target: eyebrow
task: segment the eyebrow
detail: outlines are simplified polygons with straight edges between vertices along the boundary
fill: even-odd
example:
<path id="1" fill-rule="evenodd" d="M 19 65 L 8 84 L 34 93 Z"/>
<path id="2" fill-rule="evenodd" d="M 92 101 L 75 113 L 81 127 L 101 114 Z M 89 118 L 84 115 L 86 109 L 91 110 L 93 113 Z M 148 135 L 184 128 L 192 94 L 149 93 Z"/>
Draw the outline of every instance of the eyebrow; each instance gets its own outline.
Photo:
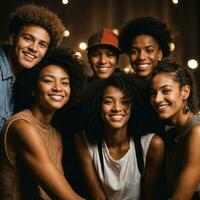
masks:
<path id="1" fill-rule="evenodd" d="M 148 48 L 151 47 L 155 48 L 155 45 L 146 45 L 148 46 L 144 46 L 144 48 Z M 139 47 L 138 46 L 132 45 L 131 48 L 134 48 L 139 49 Z"/>
<path id="2" fill-rule="evenodd" d="M 160 87 L 161 89 L 167 87 L 173 87 L 170 85 L 164 85 Z"/>
<path id="3" fill-rule="evenodd" d="M 49 77 L 54 78 L 55 76 L 51 74 L 43 74 L 45 75 L 40 76 L 44 78 L 45 77 Z M 67 80 L 71 79 L 67 76 L 64 76 L 59 78 L 65 79 L 69 79 Z"/>
<path id="4" fill-rule="evenodd" d="M 40 40 L 40 39 L 35 37 L 35 36 L 30 33 L 26 32 L 25 32 L 20 35 L 25 36 L 23 35 L 27 36 L 25 35 L 32 37 L 30 38 L 36 39 L 41 42 L 44 43 L 46 43 L 48 47 L 49 43 L 48 42 L 44 40 Z"/>

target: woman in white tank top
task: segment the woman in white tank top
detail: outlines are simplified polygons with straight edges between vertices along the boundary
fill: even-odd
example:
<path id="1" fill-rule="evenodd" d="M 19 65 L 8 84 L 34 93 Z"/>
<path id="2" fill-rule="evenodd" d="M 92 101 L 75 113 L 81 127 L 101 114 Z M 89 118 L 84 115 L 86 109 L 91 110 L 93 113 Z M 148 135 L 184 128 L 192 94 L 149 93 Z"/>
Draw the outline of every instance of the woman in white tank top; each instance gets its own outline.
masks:
<path id="1" fill-rule="evenodd" d="M 86 116 L 85 131 L 79 134 L 75 138 L 75 142 L 80 161 L 80 165 L 83 172 L 84 179 L 89 192 L 89 199 L 97 200 L 137 200 L 141 199 L 155 200 L 156 188 L 164 152 L 164 145 L 162 139 L 158 136 L 154 134 L 149 134 L 141 136 L 137 126 L 137 113 L 142 101 L 141 82 L 136 76 L 117 72 L 107 79 L 98 81 L 88 88 L 87 102 L 90 106 L 88 112 L 88 116 Z"/>

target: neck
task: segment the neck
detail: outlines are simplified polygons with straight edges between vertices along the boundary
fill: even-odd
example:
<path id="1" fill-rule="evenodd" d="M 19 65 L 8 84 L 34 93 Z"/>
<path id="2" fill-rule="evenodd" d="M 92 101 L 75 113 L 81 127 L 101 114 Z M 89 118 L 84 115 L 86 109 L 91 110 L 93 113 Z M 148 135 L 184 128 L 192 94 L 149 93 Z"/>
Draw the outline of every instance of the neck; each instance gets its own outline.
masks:
<path id="1" fill-rule="evenodd" d="M 184 114 L 180 120 L 173 124 L 175 125 L 177 130 L 177 134 L 175 136 L 174 141 L 177 142 L 178 142 L 181 137 L 183 136 L 184 132 L 185 129 L 187 125 L 193 116 L 194 115 L 193 113 L 189 111 L 188 113 Z"/>
<path id="2" fill-rule="evenodd" d="M 172 124 L 174 124 L 178 130 L 180 130 L 184 128 L 190 120 L 194 114 L 190 111 L 184 114 L 182 112 L 181 116 L 177 117 L 179 118 L 177 119 L 172 120 Z"/>
<path id="3" fill-rule="evenodd" d="M 113 130 L 106 130 L 104 134 L 105 138 L 105 141 L 108 147 L 113 146 L 121 146 L 126 144 L 130 144 L 129 143 L 130 138 L 127 132 L 127 127 L 124 127 L 119 129 Z"/>
<path id="4" fill-rule="evenodd" d="M 54 114 L 55 113 L 51 111 L 47 111 L 43 109 L 39 108 L 35 106 L 32 106 L 30 109 L 34 117 L 42 123 L 46 125 L 50 125 L 51 120 L 52 120 Z"/>

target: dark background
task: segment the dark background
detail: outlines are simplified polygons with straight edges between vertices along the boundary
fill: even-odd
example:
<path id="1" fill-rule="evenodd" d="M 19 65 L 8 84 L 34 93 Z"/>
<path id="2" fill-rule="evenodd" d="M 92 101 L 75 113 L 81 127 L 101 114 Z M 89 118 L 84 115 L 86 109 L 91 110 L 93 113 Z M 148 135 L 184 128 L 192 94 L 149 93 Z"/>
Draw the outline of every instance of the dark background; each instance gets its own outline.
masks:
<path id="1" fill-rule="evenodd" d="M 62 44 L 63 46 L 70 47 L 78 51 L 81 51 L 84 60 L 87 61 L 86 52 L 79 49 L 78 46 L 81 41 L 87 42 L 89 36 L 96 31 L 105 27 L 113 29 L 116 28 L 120 29 L 128 20 L 141 16 L 152 16 L 164 21 L 168 24 L 168 26 L 172 31 L 175 45 L 175 49 L 172 53 L 171 57 L 181 64 L 186 65 L 188 60 L 194 58 L 200 63 L 200 2 L 199 0 L 179 0 L 179 4 L 173 4 L 171 0 L 70 0 L 67 5 L 62 4 L 62 0 L 7 0 L 2 2 L 0 10 L 1 12 L 0 22 L 1 26 L 0 37 L 0 42 L 6 41 L 8 34 L 9 15 L 15 8 L 23 4 L 33 2 L 44 6 L 57 13 L 59 17 L 61 17 L 66 27 L 70 32 L 70 36 L 65 38 Z M 198 68 L 193 71 L 197 82 L 199 95 L 200 95 L 200 64 L 199 64 Z M 120 59 L 120 65 L 128 65 L 128 60 L 125 55 Z"/>

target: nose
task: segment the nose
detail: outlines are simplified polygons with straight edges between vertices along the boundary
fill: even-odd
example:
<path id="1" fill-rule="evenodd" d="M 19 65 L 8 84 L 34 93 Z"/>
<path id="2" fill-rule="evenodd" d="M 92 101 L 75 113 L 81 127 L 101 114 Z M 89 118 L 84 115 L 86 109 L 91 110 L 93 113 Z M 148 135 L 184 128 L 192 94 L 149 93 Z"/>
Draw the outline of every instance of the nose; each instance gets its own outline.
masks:
<path id="1" fill-rule="evenodd" d="M 152 99 L 153 102 L 158 103 L 162 101 L 163 99 L 162 94 L 159 92 L 158 91 Z"/>
<path id="2" fill-rule="evenodd" d="M 29 49 L 34 52 L 37 52 L 38 48 L 38 43 L 35 41 L 34 41 L 29 45 Z"/>
<path id="3" fill-rule="evenodd" d="M 105 54 L 101 54 L 101 55 L 99 59 L 99 63 L 104 64 L 106 63 L 107 57 Z"/>
<path id="4" fill-rule="evenodd" d="M 120 102 L 115 102 L 113 106 L 112 110 L 116 112 L 116 111 L 120 111 L 122 108 L 122 106 Z"/>
<path id="5" fill-rule="evenodd" d="M 60 83 L 55 82 L 52 89 L 54 91 L 62 91 L 62 87 Z"/>
<path id="6" fill-rule="evenodd" d="M 141 52 L 140 50 L 139 57 L 140 60 L 144 60 L 146 58 L 146 54 L 145 51 L 142 50 Z"/>

